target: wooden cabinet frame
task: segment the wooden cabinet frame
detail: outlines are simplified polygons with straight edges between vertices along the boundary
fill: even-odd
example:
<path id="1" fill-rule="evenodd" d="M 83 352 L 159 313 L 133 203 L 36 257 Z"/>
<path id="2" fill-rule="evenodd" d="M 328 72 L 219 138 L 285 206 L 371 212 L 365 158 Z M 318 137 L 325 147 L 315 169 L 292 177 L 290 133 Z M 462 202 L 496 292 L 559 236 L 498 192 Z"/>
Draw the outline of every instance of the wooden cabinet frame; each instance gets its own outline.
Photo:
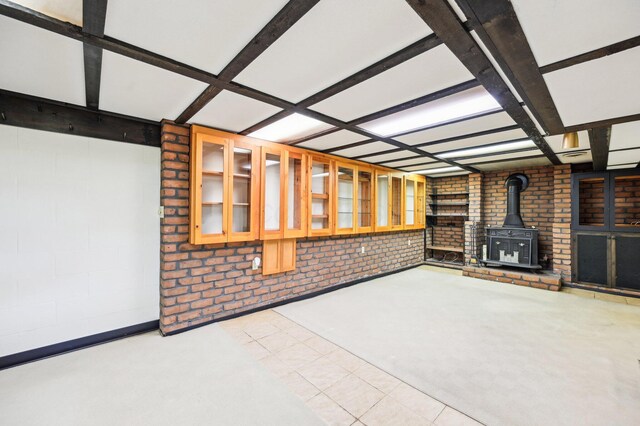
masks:
<path id="1" fill-rule="evenodd" d="M 262 149 L 260 166 L 261 168 L 261 179 L 260 228 L 260 239 L 264 240 L 271 239 L 280 239 L 284 238 L 285 217 L 286 205 L 283 198 L 286 191 L 285 158 L 285 151 L 280 147 L 275 146 L 271 147 L 263 146 Z M 277 230 L 267 230 L 265 222 L 267 218 L 266 213 L 267 207 L 266 187 L 267 183 L 267 179 L 266 175 L 267 171 L 266 161 L 269 154 L 279 156 L 280 160 L 279 175 L 280 179 L 279 184 L 279 215 L 278 219 L 279 227 Z"/>
<path id="2" fill-rule="evenodd" d="M 391 181 L 392 183 L 391 172 L 387 170 L 375 169 L 374 172 L 374 200 L 373 204 L 374 212 L 374 231 L 377 232 L 390 231 L 392 220 L 391 213 L 392 198 L 391 196 L 392 192 Z M 387 196 L 387 200 L 384 204 L 384 208 L 386 212 L 387 221 L 387 225 L 379 225 L 378 222 L 380 215 L 379 208 L 378 210 L 380 196 L 383 192 L 382 188 L 380 188 L 378 178 L 381 176 L 387 176 L 386 192 Z"/>
<path id="3" fill-rule="evenodd" d="M 375 212 L 376 212 L 375 199 L 375 187 L 376 187 L 374 170 L 372 167 L 358 166 L 356 168 L 356 222 L 355 224 L 357 233 L 369 233 L 373 232 L 376 217 Z M 369 199 L 364 199 L 361 192 L 362 184 L 360 177 L 360 173 L 369 173 L 370 177 L 369 188 Z M 369 216 L 369 225 L 360 225 L 361 216 L 367 212 Z M 368 203 L 368 212 L 363 210 L 367 208 Z"/>
<path id="4" fill-rule="evenodd" d="M 403 174 L 399 172 L 392 172 L 390 175 L 390 181 L 391 189 L 389 197 L 391 206 L 390 227 L 391 230 L 400 230 L 404 229 L 405 221 L 405 204 L 404 183 Z M 398 223 L 394 223 L 396 216 L 399 220 Z"/>
<path id="5" fill-rule="evenodd" d="M 424 228 L 426 215 L 425 211 L 426 203 L 425 193 L 426 189 L 426 180 L 424 176 L 412 174 L 408 174 L 404 176 L 403 195 L 404 193 L 403 202 L 404 202 L 403 215 L 404 229 L 420 229 Z M 408 223 L 406 215 L 407 215 L 407 197 L 408 193 L 407 186 L 410 182 L 413 186 L 413 219 L 411 224 Z M 422 187 L 419 189 L 421 183 Z"/>
<path id="6" fill-rule="evenodd" d="M 229 187 L 228 204 L 229 202 L 228 215 L 228 242 L 247 241 L 255 240 L 259 238 L 259 209 L 260 201 L 259 184 L 260 151 L 259 147 L 243 141 L 238 141 L 230 140 L 228 159 L 229 163 L 228 170 L 232 172 L 234 169 L 234 164 L 235 148 L 245 149 L 251 151 L 251 170 L 248 174 L 248 180 L 250 178 L 248 215 L 249 225 L 249 230 L 245 232 L 233 231 L 233 207 L 235 206 L 233 197 L 234 185 L 234 179 L 239 178 L 243 179 L 246 177 L 233 173 L 228 173 Z"/>
<path id="7" fill-rule="evenodd" d="M 333 235 L 334 231 L 334 195 L 335 175 L 336 171 L 334 161 L 322 155 L 310 154 L 308 157 L 307 189 L 308 193 L 308 236 L 322 236 Z M 313 189 L 313 162 L 324 164 L 328 171 L 327 182 L 325 186 L 326 194 L 314 194 Z M 328 227 L 319 229 L 313 229 L 313 203 L 314 199 L 327 200 L 327 207 L 326 211 Z"/>
<path id="8" fill-rule="evenodd" d="M 354 164 L 336 161 L 335 166 L 334 204 L 334 206 L 335 235 L 354 234 L 356 230 L 357 222 L 357 166 Z M 344 202 L 349 199 L 348 194 L 345 194 L 345 198 L 340 196 L 340 180 L 341 182 L 340 171 L 341 168 L 348 169 L 352 171 L 351 183 L 352 187 L 351 192 L 351 212 L 340 212 L 341 206 L 341 198 Z M 340 214 L 347 214 L 351 213 L 351 227 L 345 228 L 340 228 Z M 349 179 L 341 179 L 346 183 Z"/>
<path id="9" fill-rule="evenodd" d="M 284 230 L 284 238 L 295 238 L 307 236 L 308 228 L 307 222 L 308 220 L 308 203 L 307 199 L 308 195 L 307 186 L 308 155 L 288 150 L 285 150 L 284 168 L 285 184 L 285 190 L 282 196 L 283 198 L 282 207 L 284 207 L 282 212 L 283 216 Z M 289 229 L 289 205 L 290 197 L 294 197 L 299 199 L 299 207 L 298 216 L 299 228 Z M 300 167 L 299 176 L 294 176 L 294 189 L 293 194 L 289 192 L 289 181 L 291 177 L 295 172 L 289 169 L 289 159 L 296 159 L 300 161 Z"/>

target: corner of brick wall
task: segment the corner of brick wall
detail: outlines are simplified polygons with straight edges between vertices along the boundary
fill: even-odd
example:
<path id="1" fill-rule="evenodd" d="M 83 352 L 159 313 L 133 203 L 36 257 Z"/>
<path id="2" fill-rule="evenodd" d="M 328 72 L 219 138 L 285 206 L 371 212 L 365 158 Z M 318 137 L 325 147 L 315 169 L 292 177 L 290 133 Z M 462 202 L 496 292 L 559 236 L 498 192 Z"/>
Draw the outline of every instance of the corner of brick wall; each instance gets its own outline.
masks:
<path id="1" fill-rule="evenodd" d="M 571 280 L 572 267 L 571 262 L 571 213 L 571 167 L 568 163 L 567 165 L 559 165 L 554 167 L 554 212 L 553 235 L 553 270 L 565 280 Z"/>
<path id="2" fill-rule="evenodd" d="M 160 329 L 164 335 L 197 325 L 209 322 L 359 279 L 419 264 L 424 259 L 423 230 L 414 230 L 344 236 L 320 237 L 298 239 L 296 269 L 290 272 L 265 276 L 251 269 L 251 260 L 262 253 L 262 241 L 257 241 L 195 246 L 188 243 L 189 223 L 189 128 L 163 121 L 161 144 L 161 202 L 165 209 L 165 217 L 161 221 Z M 361 253 L 361 246 L 365 246 L 365 254 Z"/>

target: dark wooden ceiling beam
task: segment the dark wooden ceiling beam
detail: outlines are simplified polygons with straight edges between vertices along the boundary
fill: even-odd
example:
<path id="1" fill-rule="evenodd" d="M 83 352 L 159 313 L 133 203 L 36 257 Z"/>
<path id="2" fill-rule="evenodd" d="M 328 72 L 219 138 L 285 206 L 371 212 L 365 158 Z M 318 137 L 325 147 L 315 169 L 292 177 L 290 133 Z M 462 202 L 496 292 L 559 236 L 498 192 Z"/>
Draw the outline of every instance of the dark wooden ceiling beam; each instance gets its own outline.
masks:
<path id="1" fill-rule="evenodd" d="M 540 71 L 532 51 L 512 5 L 509 0 L 494 0 L 489 2 L 480 0 L 457 0 L 459 5 L 473 23 L 477 34 L 512 84 L 530 108 L 532 113 L 548 133 L 563 133 L 564 127 L 545 81 Z"/>
<path id="2" fill-rule="evenodd" d="M 290 0 L 267 24 L 225 67 L 218 76 L 219 80 L 229 82 L 239 74 L 298 21 L 310 10 L 317 4 L 319 0 Z M 196 114 L 223 90 L 215 85 L 211 85 L 202 92 L 180 115 L 176 120 L 176 123 L 181 124 L 186 122 Z"/>
<path id="3" fill-rule="evenodd" d="M 566 132 L 574 132 L 588 130 L 592 128 L 603 127 L 624 123 L 636 121 L 640 121 L 640 113 L 626 116 L 610 118 L 608 119 L 585 123 L 570 126 L 566 127 Z"/>
<path id="4" fill-rule="evenodd" d="M 593 60 L 614 54 L 633 48 L 640 46 L 640 35 L 632 38 L 597 49 L 559 61 L 540 67 L 540 73 L 545 74 Z"/>
<path id="5" fill-rule="evenodd" d="M 357 72 L 311 96 L 299 102 L 296 106 L 302 108 L 306 108 L 322 101 L 334 95 L 350 88 L 381 73 L 421 54 L 435 47 L 439 46 L 442 42 L 437 36 L 431 34 L 414 43 Z M 241 134 L 245 135 L 249 134 L 292 114 L 294 112 L 287 110 L 283 110 L 264 120 L 240 132 Z"/>
<path id="6" fill-rule="evenodd" d="M 405 0 L 425 22 L 439 37 L 504 109 L 521 127 L 553 164 L 561 164 L 560 160 L 551 149 L 537 129 L 533 121 L 528 115 L 475 41 L 462 24 L 446 0 Z"/>
<path id="7" fill-rule="evenodd" d="M 102 63 L 102 48 L 92 45 L 84 43 L 83 46 L 84 68 L 86 101 L 86 106 L 91 109 L 98 110 L 99 103 Z M 98 37 L 103 37 L 106 18 L 107 0 L 83 0 L 83 31 Z"/>
<path id="8" fill-rule="evenodd" d="M 596 171 L 603 171 L 607 169 L 609 151 L 611 134 L 611 126 L 606 127 L 601 127 L 593 128 L 588 130 L 589 140 L 592 155 L 593 169 Z"/>
<path id="9" fill-rule="evenodd" d="M 88 108 L 22 94 L 0 90 L 0 124 L 15 126 L 67 134 L 90 137 L 156 147 L 160 147 L 160 125 L 153 121 L 102 111 L 97 111 Z"/>

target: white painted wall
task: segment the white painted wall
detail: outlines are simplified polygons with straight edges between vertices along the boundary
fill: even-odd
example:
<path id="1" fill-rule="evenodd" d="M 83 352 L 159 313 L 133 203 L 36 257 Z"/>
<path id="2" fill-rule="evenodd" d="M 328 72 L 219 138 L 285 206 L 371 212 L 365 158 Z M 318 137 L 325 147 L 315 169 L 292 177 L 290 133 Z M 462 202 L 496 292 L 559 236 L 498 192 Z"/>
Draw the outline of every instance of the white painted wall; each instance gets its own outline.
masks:
<path id="1" fill-rule="evenodd" d="M 23 351 L 144 322 L 158 319 L 159 281 L 159 235 L 160 149 L 0 125 L 0 356 Z"/>

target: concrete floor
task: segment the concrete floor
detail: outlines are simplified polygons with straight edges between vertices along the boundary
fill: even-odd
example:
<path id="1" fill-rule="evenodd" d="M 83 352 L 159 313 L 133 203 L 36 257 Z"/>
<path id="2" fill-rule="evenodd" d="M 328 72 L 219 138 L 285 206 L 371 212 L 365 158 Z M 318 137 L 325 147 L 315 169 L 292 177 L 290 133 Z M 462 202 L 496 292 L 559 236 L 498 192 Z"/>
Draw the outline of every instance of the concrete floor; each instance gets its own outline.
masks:
<path id="1" fill-rule="evenodd" d="M 637 425 L 640 415 L 640 307 L 566 294 L 491 282 L 419 269 L 413 269 L 297 303 L 279 307 L 276 311 L 427 394 L 486 424 L 525 425 Z"/>
<path id="2" fill-rule="evenodd" d="M 640 417 L 640 307 L 478 280 L 428 269 L 414 269 L 303 301 L 212 325 L 168 338 L 150 333 L 44 360 L 0 372 L 0 425 L 154 425 L 173 424 L 260 425 L 398 425 L 478 425 L 475 419 L 487 424 L 531 425 L 552 424 L 635 425 Z"/>

